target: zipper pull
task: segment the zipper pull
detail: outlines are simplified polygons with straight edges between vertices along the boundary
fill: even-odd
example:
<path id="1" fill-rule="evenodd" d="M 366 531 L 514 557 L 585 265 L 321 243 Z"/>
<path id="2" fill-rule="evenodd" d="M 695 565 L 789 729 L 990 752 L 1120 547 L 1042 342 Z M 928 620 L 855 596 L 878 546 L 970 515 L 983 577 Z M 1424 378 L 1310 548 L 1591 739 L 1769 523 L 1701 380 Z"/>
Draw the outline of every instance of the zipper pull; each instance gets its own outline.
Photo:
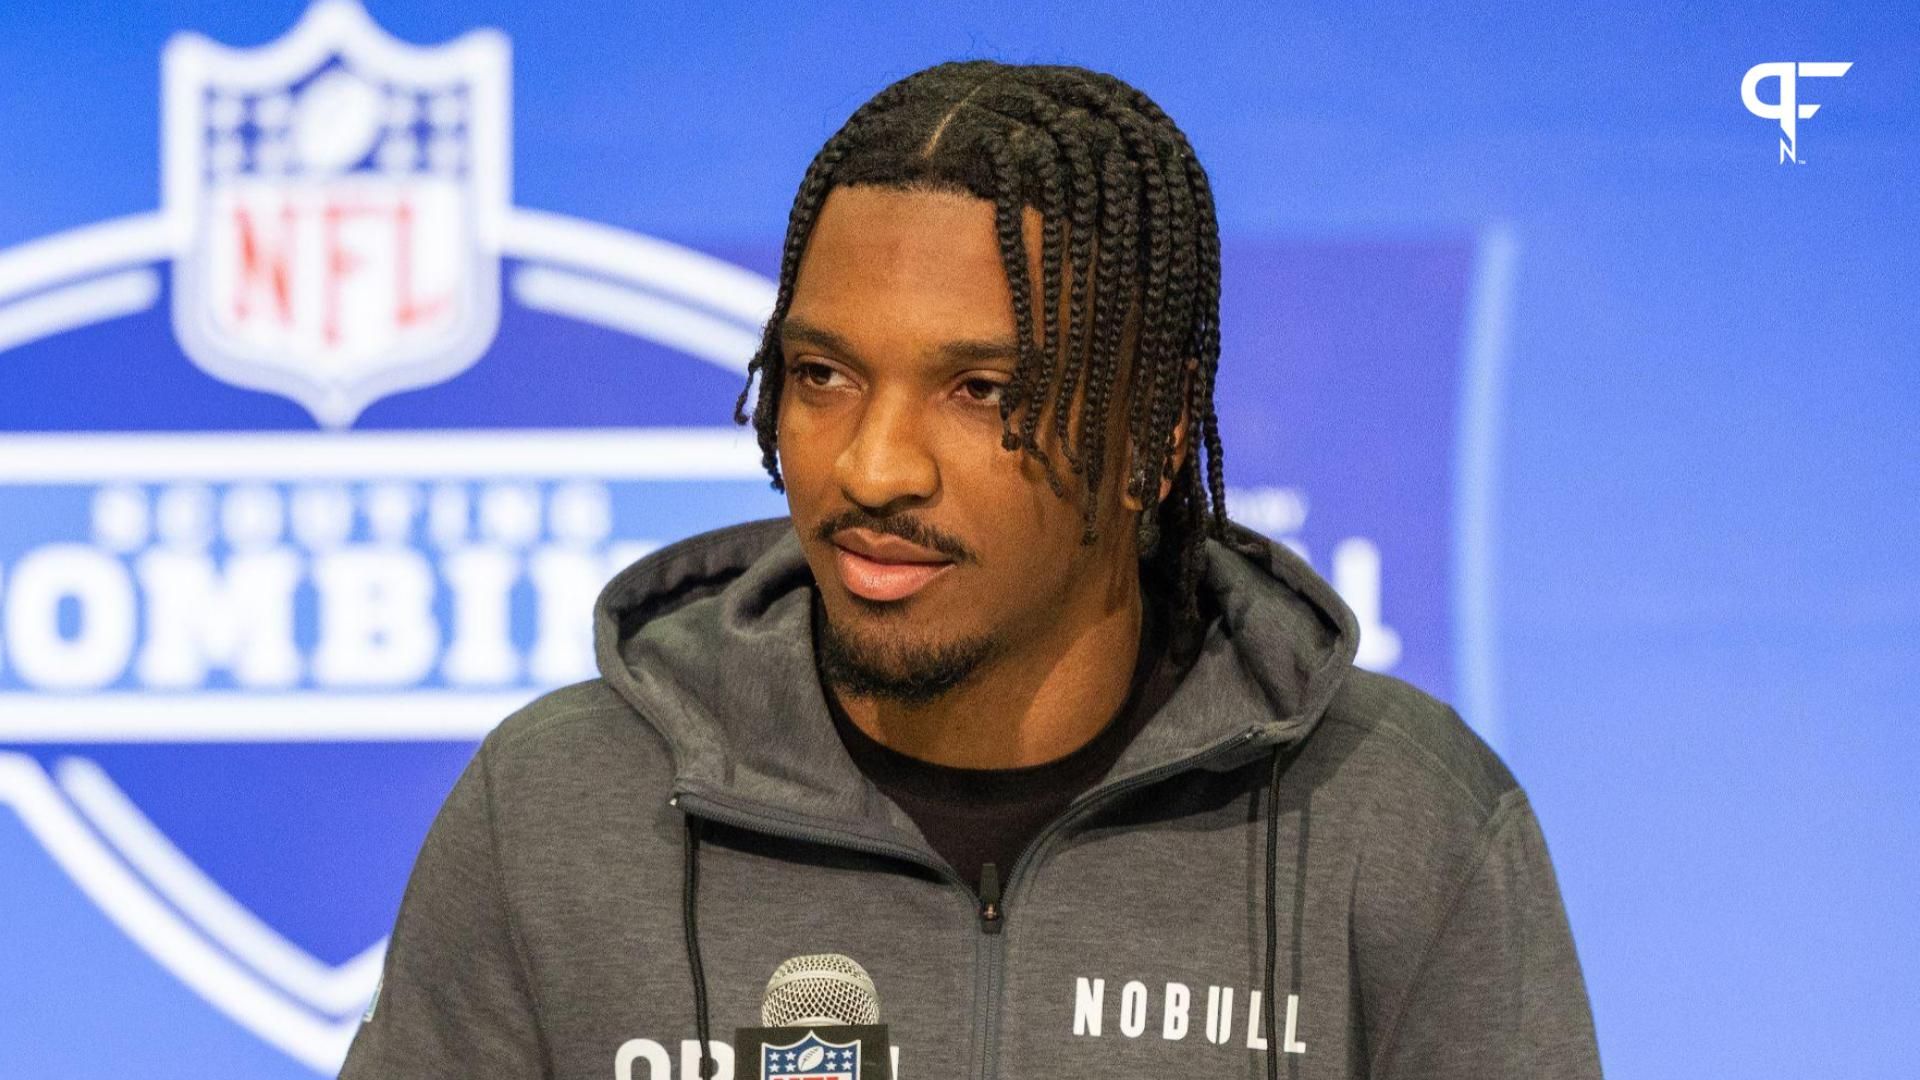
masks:
<path id="1" fill-rule="evenodd" d="M 998 934 L 1003 928 L 1002 896 L 998 868 L 993 862 L 982 865 L 979 894 L 980 904 L 979 910 L 983 933 Z"/>

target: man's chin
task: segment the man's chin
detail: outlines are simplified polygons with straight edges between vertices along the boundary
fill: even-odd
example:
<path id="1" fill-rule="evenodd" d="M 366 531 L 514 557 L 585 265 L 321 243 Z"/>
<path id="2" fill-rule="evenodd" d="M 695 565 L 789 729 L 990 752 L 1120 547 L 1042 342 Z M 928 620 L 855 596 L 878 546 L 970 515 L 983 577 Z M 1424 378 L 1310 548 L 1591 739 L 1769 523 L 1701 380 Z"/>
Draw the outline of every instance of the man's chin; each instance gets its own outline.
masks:
<path id="1" fill-rule="evenodd" d="M 841 696 L 873 698 L 911 705 L 928 703 L 973 679 L 997 651 L 997 642 L 990 636 L 941 640 L 915 640 L 879 627 L 843 627 L 824 613 L 815 619 L 816 657 L 823 680 Z M 867 622 L 864 611 L 848 621 Z M 881 618 L 895 617 L 891 610 Z"/>

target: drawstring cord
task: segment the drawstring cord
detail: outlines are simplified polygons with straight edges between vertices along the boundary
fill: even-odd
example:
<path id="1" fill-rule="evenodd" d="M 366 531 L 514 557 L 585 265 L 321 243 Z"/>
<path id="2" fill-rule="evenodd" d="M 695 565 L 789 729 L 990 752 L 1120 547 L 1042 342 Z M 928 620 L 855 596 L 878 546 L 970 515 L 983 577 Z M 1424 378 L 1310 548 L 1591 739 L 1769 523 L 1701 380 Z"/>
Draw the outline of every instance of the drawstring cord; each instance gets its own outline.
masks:
<path id="1" fill-rule="evenodd" d="M 1267 1080 L 1279 1080 L 1278 1063 L 1283 1049 L 1276 993 L 1276 960 L 1279 934 L 1277 896 L 1278 864 L 1279 793 L 1283 776 L 1299 753 L 1305 740 L 1301 739 L 1276 748 L 1272 755 L 1266 805 L 1266 943 L 1264 973 L 1264 998 L 1268 1035 L 1268 1051 L 1266 1059 Z M 1300 912 L 1295 910 L 1295 931 L 1301 927 Z M 1297 958 L 1301 944 L 1295 935 L 1294 952 Z M 1300 842 L 1306 841 L 1303 821 Z"/>
<path id="2" fill-rule="evenodd" d="M 686 948 L 693 986 L 696 1034 L 700 1055 L 698 1076 L 705 1080 L 718 1072 L 718 1063 L 712 1056 L 712 1047 L 707 987 L 700 949 L 697 925 L 699 819 L 688 813 L 685 818 L 683 892 L 683 924 Z"/>

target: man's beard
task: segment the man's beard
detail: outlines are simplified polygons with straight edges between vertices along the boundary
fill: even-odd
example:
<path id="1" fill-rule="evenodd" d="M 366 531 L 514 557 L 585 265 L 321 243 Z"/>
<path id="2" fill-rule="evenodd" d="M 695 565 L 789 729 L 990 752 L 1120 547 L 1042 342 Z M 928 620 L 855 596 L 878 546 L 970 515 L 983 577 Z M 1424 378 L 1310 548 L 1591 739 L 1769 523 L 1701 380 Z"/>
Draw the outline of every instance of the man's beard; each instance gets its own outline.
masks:
<path id="1" fill-rule="evenodd" d="M 931 644 L 907 644 L 896 641 L 874 641 L 838 632 L 820 604 L 816 603 L 814 618 L 817 663 L 824 682 L 842 696 L 880 699 L 910 706 L 927 704 L 971 679 L 998 650 L 998 640 L 988 636 Z"/>

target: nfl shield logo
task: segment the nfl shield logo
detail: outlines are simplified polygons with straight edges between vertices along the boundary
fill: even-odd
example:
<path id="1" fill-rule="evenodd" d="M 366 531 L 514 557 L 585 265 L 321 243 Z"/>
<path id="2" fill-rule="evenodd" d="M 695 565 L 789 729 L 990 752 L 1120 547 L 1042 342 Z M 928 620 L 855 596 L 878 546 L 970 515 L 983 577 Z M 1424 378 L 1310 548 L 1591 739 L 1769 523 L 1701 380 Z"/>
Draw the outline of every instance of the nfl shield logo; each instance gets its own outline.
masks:
<path id="1" fill-rule="evenodd" d="M 841 1044 L 826 1042 L 810 1031 L 805 1037 L 789 1045 L 763 1047 L 761 1075 L 762 1080 L 861 1080 L 859 1067 L 861 1044 L 859 1040 Z"/>
<path id="2" fill-rule="evenodd" d="M 491 344 L 498 324 L 501 235 L 508 206 L 508 49 L 503 35 L 480 30 L 441 47 L 419 48 L 386 35 L 350 0 L 318 3 L 290 34 L 260 49 L 231 49 L 194 34 L 172 40 L 165 53 L 165 208 L 177 252 L 172 310 L 176 333 L 191 360 L 218 379 L 293 398 L 326 427 L 345 427 L 381 396 L 445 380 L 470 367 Z"/>

